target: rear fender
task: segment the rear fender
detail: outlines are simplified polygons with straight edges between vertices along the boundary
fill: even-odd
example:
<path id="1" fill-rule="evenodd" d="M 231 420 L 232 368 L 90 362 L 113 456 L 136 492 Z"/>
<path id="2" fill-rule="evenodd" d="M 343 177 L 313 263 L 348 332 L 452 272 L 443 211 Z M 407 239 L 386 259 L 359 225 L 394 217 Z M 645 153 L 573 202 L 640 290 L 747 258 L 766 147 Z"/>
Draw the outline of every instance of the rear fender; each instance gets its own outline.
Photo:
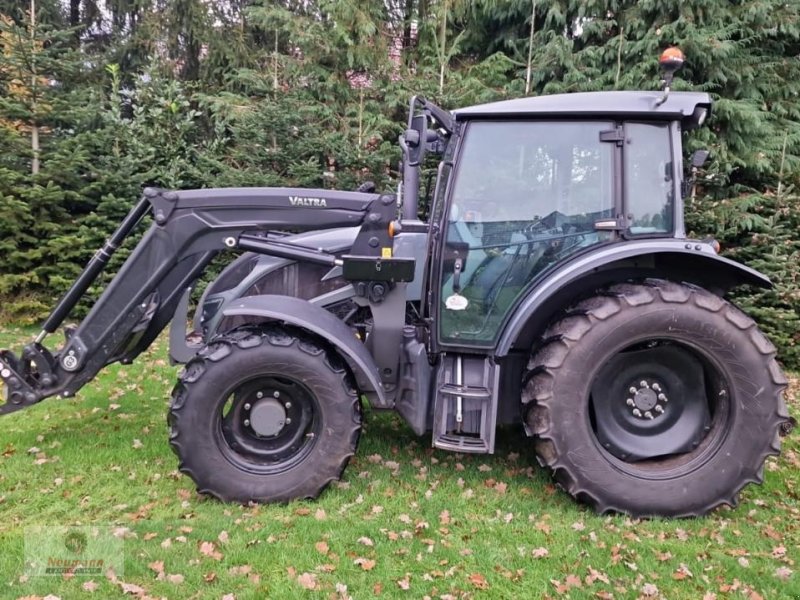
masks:
<path id="1" fill-rule="evenodd" d="M 360 391 L 367 396 L 372 406 L 376 408 L 392 408 L 394 403 L 385 396 L 378 367 L 370 353 L 358 339 L 350 328 L 328 311 L 305 300 L 287 296 L 273 295 L 258 295 L 245 297 L 233 302 L 223 310 L 224 317 L 252 317 L 255 322 L 278 322 L 304 330 L 324 340 L 335 348 L 351 369 Z"/>
<path id="2" fill-rule="evenodd" d="M 498 341 L 496 355 L 505 356 L 516 350 L 528 353 L 533 343 L 559 311 L 567 308 L 581 298 L 593 293 L 599 288 L 618 282 L 634 279 L 657 278 L 689 283 L 702 287 L 718 295 L 723 295 L 736 286 L 747 284 L 766 288 L 773 286 L 766 276 L 748 267 L 718 255 L 710 244 L 691 240 L 665 239 L 648 239 L 608 245 L 579 256 L 553 272 L 532 288 L 507 321 Z"/>

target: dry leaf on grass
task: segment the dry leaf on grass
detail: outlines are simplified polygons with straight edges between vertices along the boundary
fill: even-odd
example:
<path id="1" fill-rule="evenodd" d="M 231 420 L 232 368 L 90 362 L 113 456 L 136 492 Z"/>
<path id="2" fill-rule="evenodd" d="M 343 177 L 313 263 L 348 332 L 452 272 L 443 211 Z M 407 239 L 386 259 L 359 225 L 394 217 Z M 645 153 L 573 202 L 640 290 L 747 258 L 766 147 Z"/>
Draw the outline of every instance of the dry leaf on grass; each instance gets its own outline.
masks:
<path id="1" fill-rule="evenodd" d="M 216 548 L 214 542 L 204 541 L 199 544 L 200 553 L 215 560 L 222 560 L 223 556 Z"/>
<path id="2" fill-rule="evenodd" d="M 377 565 L 375 560 L 359 557 L 354 560 L 354 564 L 359 566 L 365 571 L 370 571 Z"/>
<path id="3" fill-rule="evenodd" d="M 305 572 L 297 577 L 297 582 L 304 588 L 310 590 L 314 590 L 318 589 L 319 585 L 315 575 Z"/>
<path id="4" fill-rule="evenodd" d="M 473 573 L 468 576 L 468 581 L 475 587 L 482 590 L 488 589 L 489 585 L 486 579 L 482 574 L 478 573 Z"/>
<path id="5" fill-rule="evenodd" d="M 324 541 L 320 541 L 315 543 L 315 548 L 320 554 L 327 555 L 329 551 L 329 545 Z"/>

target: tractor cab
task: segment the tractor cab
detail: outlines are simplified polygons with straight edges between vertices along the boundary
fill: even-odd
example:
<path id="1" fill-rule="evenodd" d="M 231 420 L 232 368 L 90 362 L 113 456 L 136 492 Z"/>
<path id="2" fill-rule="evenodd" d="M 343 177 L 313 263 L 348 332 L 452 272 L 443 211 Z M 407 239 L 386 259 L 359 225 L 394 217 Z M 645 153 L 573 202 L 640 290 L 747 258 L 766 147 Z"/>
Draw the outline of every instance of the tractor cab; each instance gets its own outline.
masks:
<path id="1" fill-rule="evenodd" d="M 709 96 L 699 93 L 673 93 L 663 102 L 660 93 L 632 92 L 598 92 L 520 99 L 455 110 L 453 130 L 442 165 L 432 214 L 437 234 L 431 238 L 431 255 L 441 257 L 431 272 L 434 279 L 429 310 L 438 324 L 436 340 L 442 345 L 489 347 L 495 343 L 505 320 L 521 297 L 541 278 L 568 259 L 621 240 L 685 237 L 681 196 L 683 169 L 681 157 L 681 131 L 699 126 L 711 110 Z"/>

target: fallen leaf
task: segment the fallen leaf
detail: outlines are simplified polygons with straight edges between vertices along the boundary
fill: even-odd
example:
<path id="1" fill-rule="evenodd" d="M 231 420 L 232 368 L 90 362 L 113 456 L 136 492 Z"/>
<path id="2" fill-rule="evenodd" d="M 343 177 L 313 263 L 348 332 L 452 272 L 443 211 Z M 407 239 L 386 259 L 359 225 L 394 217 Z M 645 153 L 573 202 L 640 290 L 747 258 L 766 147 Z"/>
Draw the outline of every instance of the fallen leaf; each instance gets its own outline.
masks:
<path id="1" fill-rule="evenodd" d="M 468 581 L 475 587 L 483 590 L 488 589 L 489 585 L 486 579 L 482 574 L 478 573 L 473 573 L 468 576 Z"/>
<path id="2" fill-rule="evenodd" d="M 658 589 L 656 585 L 651 583 L 645 583 L 641 589 L 642 593 L 647 597 L 653 597 L 658 595 L 659 593 Z"/>
<path id="3" fill-rule="evenodd" d="M 200 553 L 215 560 L 222 560 L 223 556 L 216 548 L 213 542 L 203 541 L 199 546 Z"/>
<path id="4" fill-rule="evenodd" d="M 776 577 L 783 581 L 787 581 L 792 576 L 793 572 L 790 568 L 784 566 L 780 566 L 782 567 L 777 568 L 774 573 Z"/>
<path id="5" fill-rule="evenodd" d="M 376 561 L 374 560 L 361 557 L 357 557 L 353 562 L 357 565 L 361 567 L 365 571 L 371 571 L 376 565 Z"/>
<path id="6" fill-rule="evenodd" d="M 549 555 L 549 550 L 545 548 L 541 547 L 532 550 L 532 556 L 535 558 L 541 558 L 545 557 Z"/>
<path id="7" fill-rule="evenodd" d="M 135 584 L 126 583 L 124 582 L 119 582 L 120 587 L 125 594 L 138 595 L 145 594 L 145 589 Z"/>
<path id="8" fill-rule="evenodd" d="M 588 567 L 589 574 L 586 578 L 586 583 L 589 585 L 593 584 L 594 582 L 598 580 L 606 584 L 610 583 L 608 576 L 604 573 L 600 572 L 591 567 Z"/>
<path id="9" fill-rule="evenodd" d="M 786 548 L 783 546 L 779 546 L 772 549 L 772 557 L 775 558 L 783 558 L 786 554 Z"/>
<path id="10" fill-rule="evenodd" d="M 182 584 L 184 581 L 184 576 L 181 574 L 169 574 L 171 575 L 167 575 L 166 579 L 171 583 L 176 584 Z"/>
<path id="11" fill-rule="evenodd" d="M 236 600 L 236 596 L 235 595 L 231 593 L 232 594 L 226 594 L 223 596 L 222 596 L 221 600 Z"/>
<path id="12" fill-rule="evenodd" d="M 92 580 L 85 582 L 82 585 L 82 589 L 85 591 L 92 592 L 96 591 L 99 587 L 97 583 Z"/>
<path id="13" fill-rule="evenodd" d="M 148 564 L 148 568 L 155 572 L 155 573 L 160 574 L 164 572 L 164 562 L 162 561 L 155 561 Z"/>
<path id="14" fill-rule="evenodd" d="M 320 554 L 327 555 L 329 551 L 329 545 L 324 541 L 320 541 L 315 543 L 315 548 Z"/>
<path id="15" fill-rule="evenodd" d="M 408 574 L 407 576 L 402 579 L 396 581 L 397 585 L 403 590 L 409 590 L 410 588 L 410 582 Z M 376 592 L 379 593 L 381 592 Z"/>
<path id="16" fill-rule="evenodd" d="M 318 589 L 318 583 L 315 575 L 305 572 L 297 577 L 297 582 L 304 588 L 309 590 L 313 590 Z"/>
<path id="17" fill-rule="evenodd" d="M 682 563 L 676 571 L 672 575 L 673 579 L 678 580 L 682 580 L 693 577 L 692 573 L 685 564 Z"/>
<path id="18" fill-rule="evenodd" d="M 374 541 L 367 537 L 361 537 L 356 541 L 359 543 L 370 547 L 374 546 Z"/>
<path id="19" fill-rule="evenodd" d="M 143 444 L 140 439 L 134 439 L 133 442 L 133 448 L 136 449 L 141 449 L 143 446 Z"/>
<path id="20" fill-rule="evenodd" d="M 227 543 L 229 539 L 229 535 L 227 531 L 223 531 L 218 535 L 218 539 L 221 544 Z"/>

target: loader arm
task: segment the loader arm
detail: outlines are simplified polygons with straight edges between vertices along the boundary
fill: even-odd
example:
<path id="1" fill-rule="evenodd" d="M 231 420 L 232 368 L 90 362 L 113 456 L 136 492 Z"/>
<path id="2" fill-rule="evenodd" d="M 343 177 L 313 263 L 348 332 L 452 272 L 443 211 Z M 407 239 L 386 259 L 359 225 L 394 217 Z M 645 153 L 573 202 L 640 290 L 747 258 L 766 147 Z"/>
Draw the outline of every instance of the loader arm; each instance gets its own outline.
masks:
<path id="1" fill-rule="evenodd" d="M 7 350 L 0 351 L 0 376 L 7 389 L 6 403 L 0 407 L 0 414 L 10 413 L 54 395 L 71 396 L 108 364 L 119 361 L 127 364 L 148 347 L 171 318 L 183 294 L 197 279 L 219 251 L 240 249 L 342 265 L 343 260 L 326 253 L 270 241 L 269 230 L 301 231 L 349 226 L 361 226 L 350 255 L 344 258 L 346 270 L 369 278 L 369 261 L 388 266 L 381 249 L 392 248 L 389 227 L 397 212 L 395 196 L 364 193 L 286 188 L 240 188 L 175 191 L 147 188 L 141 199 L 55 307 L 35 341 L 25 347 L 20 357 Z M 115 250 L 148 211 L 154 216 L 152 225 L 77 328 L 65 332 L 66 342 L 54 355 L 41 344 L 46 335 L 55 331 L 99 274 Z"/>

